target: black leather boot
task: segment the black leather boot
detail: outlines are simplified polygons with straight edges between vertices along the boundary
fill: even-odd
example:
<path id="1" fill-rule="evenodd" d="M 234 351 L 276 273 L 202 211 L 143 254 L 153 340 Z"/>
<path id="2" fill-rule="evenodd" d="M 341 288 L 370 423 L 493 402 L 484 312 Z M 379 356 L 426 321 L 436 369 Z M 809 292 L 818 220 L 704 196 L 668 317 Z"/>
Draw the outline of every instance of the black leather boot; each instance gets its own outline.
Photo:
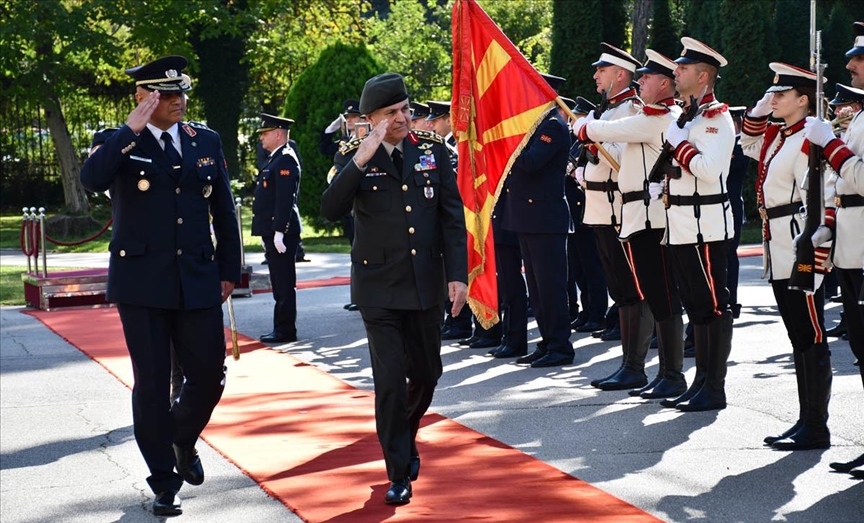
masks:
<path id="1" fill-rule="evenodd" d="M 619 315 L 622 338 L 622 345 L 627 356 L 623 366 L 613 377 L 599 383 L 597 387 L 605 391 L 633 389 L 645 386 L 648 381 L 644 371 L 645 361 L 648 352 L 654 324 L 653 316 L 648 306 L 647 301 L 643 300 L 637 304 L 619 307 Z"/>
<path id="2" fill-rule="evenodd" d="M 681 314 L 677 314 L 657 323 L 657 332 L 660 343 L 659 352 L 661 363 L 661 367 L 658 372 L 659 380 L 652 389 L 642 391 L 639 395 L 646 399 L 675 398 L 686 392 L 687 388 L 686 382 L 683 372 L 683 320 Z"/>
<path id="3" fill-rule="evenodd" d="M 659 403 L 666 408 L 675 408 L 679 403 L 687 401 L 700 391 L 705 381 L 707 369 L 708 349 L 707 326 L 694 326 L 692 339 L 694 343 L 696 373 L 693 381 L 688 389 L 681 395 L 675 398 L 664 399 Z"/>
<path id="4" fill-rule="evenodd" d="M 727 362 L 731 349 L 733 322 L 731 312 L 726 311 L 720 318 L 716 319 L 707 325 L 707 338 L 709 350 L 708 359 L 708 365 L 705 382 L 700 390 L 690 400 L 677 404 L 676 409 L 686 412 L 705 411 L 722 409 L 726 408 L 725 379 L 727 372 Z"/>
<path id="5" fill-rule="evenodd" d="M 785 438 L 774 442 L 771 447 L 780 450 L 797 450 L 824 449 L 830 447 L 830 433 L 827 427 L 828 407 L 831 392 L 832 372 L 829 350 L 826 343 L 819 343 L 802 352 L 802 360 L 805 372 L 806 394 L 806 406 L 803 426 L 795 433 Z"/>
<path id="6" fill-rule="evenodd" d="M 803 351 L 793 350 L 793 359 L 795 370 L 797 383 L 799 407 L 799 416 L 797 421 L 787 430 L 777 436 L 768 436 L 763 439 L 764 444 L 771 446 L 776 441 L 789 437 L 802 428 L 805 413 L 806 399 L 806 385 L 804 377 L 805 376 L 803 362 L 801 356 Z"/>

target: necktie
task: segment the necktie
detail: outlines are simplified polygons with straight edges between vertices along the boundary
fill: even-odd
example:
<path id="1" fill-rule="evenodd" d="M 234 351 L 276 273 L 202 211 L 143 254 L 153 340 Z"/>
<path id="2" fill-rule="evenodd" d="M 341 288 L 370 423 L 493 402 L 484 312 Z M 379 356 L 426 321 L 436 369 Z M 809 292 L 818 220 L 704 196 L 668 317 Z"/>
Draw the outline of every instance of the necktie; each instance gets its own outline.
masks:
<path id="1" fill-rule="evenodd" d="M 174 168 L 175 169 L 180 169 L 182 165 L 182 159 L 179 153 L 173 145 L 173 141 L 170 134 L 167 131 L 162 133 L 161 138 L 165 145 L 164 151 L 167 157 Z"/>
<path id="2" fill-rule="evenodd" d="M 399 174 L 402 175 L 403 163 L 402 153 L 396 148 L 394 148 L 391 154 L 392 161 L 396 167 Z"/>

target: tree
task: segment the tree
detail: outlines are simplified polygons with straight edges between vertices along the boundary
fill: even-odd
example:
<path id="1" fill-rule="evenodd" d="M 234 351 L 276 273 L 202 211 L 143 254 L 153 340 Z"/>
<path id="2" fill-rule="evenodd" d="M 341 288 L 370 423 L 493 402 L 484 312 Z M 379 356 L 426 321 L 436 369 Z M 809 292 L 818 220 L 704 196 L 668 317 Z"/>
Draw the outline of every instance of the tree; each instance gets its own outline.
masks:
<path id="1" fill-rule="evenodd" d="M 854 36 L 852 25 L 855 21 L 849 14 L 843 2 L 836 2 L 831 10 L 827 26 L 823 31 L 823 52 L 822 59 L 824 63 L 828 64 L 825 75 L 829 80 L 825 86 L 826 96 L 832 95 L 836 92 L 835 83 L 849 85 L 850 79 L 848 72 L 844 69 L 848 59 L 844 54 L 853 46 Z M 816 28 L 821 29 L 821 26 Z"/>
<path id="2" fill-rule="evenodd" d="M 552 0 L 509 0 L 505 2 L 493 0 L 484 0 L 479 3 L 487 13 L 535 68 L 542 72 L 547 72 L 550 68 L 550 62 L 549 58 L 551 43 Z"/>
<path id="3" fill-rule="evenodd" d="M 610 44 L 625 50 L 630 47 L 630 41 L 628 31 L 628 16 L 626 2 L 625 0 L 605 0 L 600 11 L 602 23 L 602 41 L 606 42 Z M 583 16 L 586 11 L 582 11 Z"/>
<path id="4" fill-rule="evenodd" d="M 721 29 L 721 41 L 718 49 L 729 61 L 729 65 L 721 70 L 722 79 L 717 89 L 723 92 L 717 97 L 733 105 L 745 105 L 750 106 L 762 97 L 773 76 L 768 68 L 769 56 L 775 55 L 773 39 L 774 32 L 772 10 L 771 4 L 760 0 L 722 0 L 720 4 L 719 15 L 725 22 Z"/>
<path id="5" fill-rule="evenodd" d="M 688 36 L 703 42 L 716 49 L 719 45 L 720 37 L 720 28 L 729 25 L 730 21 L 720 18 L 720 4 L 722 0 L 686 0 L 683 7 L 685 24 L 683 36 Z M 749 35 L 747 39 L 749 41 L 753 35 Z M 723 20 L 722 24 L 717 22 Z"/>
<path id="6" fill-rule="evenodd" d="M 633 10 L 631 18 L 632 36 L 631 54 L 639 60 L 644 62 L 646 56 L 645 51 L 648 40 L 649 26 L 654 8 L 654 3 L 662 3 L 666 0 L 638 0 L 634 0 Z M 668 2 L 666 8 L 668 9 Z"/>
<path id="7" fill-rule="evenodd" d="M 606 3 L 602 0 L 582 0 L 579 10 L 573 10 L 573 3 L 568 0 L 553 0 L 551 67 L 551 73 L 567 78 L 567 80 L 560 94 L 571 97 L 582 96 L 588 99 L 597 99 L 596 87 L 592 78 L 594 71 L 592 64 L 598 57 L 599 44 L 603 36 L 603 22 L 600 14 Z"/>
<path id="8" fill-rule="evenodd" d="M 778 61 L 809 69 L 809 46 L 810 0 L 776 0 L 775 16 L 776 32 L 776 38 L 779 54 L 768 57 L 773 61 Z"/>
<path id="9" fill-rule="evenodd" d="M 302 162 L 302 177 L 299 204 L 300 214 L 316 229 L 334 230 L 339 225 L 325 220 L 320 214 L 320 198 L 327 185 L 326 176 L 333 164 L 333 158 L 320 154 L 317 147 L 320 132 L 342 111 L 342 100 L 358 97 L 367 79 L 385 70 L 362 43 L 353 46 L 337 43 L 322 51 L 317 61 L 303 72 L 294 83 L 287 97 L 284 114 L 297 121 L 292 130 L 292 136 L 297 142 Z"/>
<path id="10" fill-rule="evenodd" d="M 666 56 L 674 59 L 680 50 L 680 42 L 676 35 L 672 21 L 669 0 L 655 0 L 651 27 L 650 48 Z"/>

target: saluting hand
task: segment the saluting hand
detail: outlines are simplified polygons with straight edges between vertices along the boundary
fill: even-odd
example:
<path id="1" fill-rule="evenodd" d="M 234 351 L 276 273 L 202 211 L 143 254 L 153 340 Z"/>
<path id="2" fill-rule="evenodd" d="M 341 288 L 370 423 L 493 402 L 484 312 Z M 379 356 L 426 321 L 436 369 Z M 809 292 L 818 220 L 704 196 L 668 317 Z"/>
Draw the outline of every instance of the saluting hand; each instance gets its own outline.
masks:
<path id="1" fill-rule="evenodd" d="M 160 95 L 159 91 L 153 90 L 150 94 L 143 98 L 135 109 L 128 116 L 126 124 L 131 130 L 137 134 L 143 131 L 149 121 L 151 116 L 158 105 L 160 99 Z"/>
<path id="2" fill-rule="evenodd" d="M 362 142 L 354 156 L 354 160 L 361 168 L 366 166 L 373 156 L 382 142 L 386 133 L 390 123 L 390 119 L 384 119 L 377 124 Z"/>
<path id="3" fill-rule="evenodd" d="M 458 316 L 467 300 L 467 286 L 464 282 L 456 281 L 450 281 L 448 285 L 449 298 L 453 304 L 451 311 L 452 316 Z"/>

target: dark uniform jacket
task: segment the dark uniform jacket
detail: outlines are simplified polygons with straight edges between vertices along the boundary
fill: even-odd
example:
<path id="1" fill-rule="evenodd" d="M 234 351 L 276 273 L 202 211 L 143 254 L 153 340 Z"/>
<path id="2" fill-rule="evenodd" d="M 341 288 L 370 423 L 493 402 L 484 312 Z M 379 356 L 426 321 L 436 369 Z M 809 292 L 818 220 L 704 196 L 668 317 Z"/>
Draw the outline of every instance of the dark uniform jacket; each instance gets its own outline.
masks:
<path id="1" fill-rule="evenodd" d="M 515 161 L 505 182 L 504 192 L 503 225 L 504 229 L 519 233 L 558 233 L 565 234 L 572 230 L 570 213 L 564 193 L 564 181 L 571 142 L 569 129 L 554 109 L 539 126 Z"/>
<path id="2" fill-rule="evenodd" d="M 125 125 L 112 135 L 85 163 L 80 174 L 83 187 L 95 192 L 112 191 L 113 221 L 107 296 L 108 301 L 148 307 L 171 309 L 183 308 L 190 309 L 218 306 L 221 302 L 221 281 L 239 282 L 240 278 L 240 243 L 233 199 L 219 135 L 206 127 L 181 122 L 179 132 L 182 155 L 182 169 L 174 170 L 160 144 L 148 128 L 137 135 Z M 210 231 L 210 215 L 219 247 L 214 247 Z"/>
<path id="3" fill-rule="evenodd" d="M 452 281 L 467 282 L 466 232 L 463 207 L 448 153 L 440 137 L 430 132 L 413 131 L 402 141 L 403 171 L 399 173 L 382 143 L 363 172 L 352 159 L 362 139 L 350 140 L 341 149 L 334 159 L 338 173 L 322 196 L 322 214 L 329 220 L 338 220 L 353 207 L 357 233 L 352 247 L 351 300 L 360 306 L 400 309 L 426 309 L 443 303 L 446 296 L 446 283 Z"/>
<path id="4" fill-rule="evenodd" d="M 301 226 L 296 204 L 300 185 L 300 167 L 295 151 L 289 146 L 283 145 L 275 150 L 269 157 L 259 173 L 254 194 L 253 211 L 251 230 L 252 235 L 261 236 L 278 231 L 287 236 L 291 235 L 300 236 Z"/>

